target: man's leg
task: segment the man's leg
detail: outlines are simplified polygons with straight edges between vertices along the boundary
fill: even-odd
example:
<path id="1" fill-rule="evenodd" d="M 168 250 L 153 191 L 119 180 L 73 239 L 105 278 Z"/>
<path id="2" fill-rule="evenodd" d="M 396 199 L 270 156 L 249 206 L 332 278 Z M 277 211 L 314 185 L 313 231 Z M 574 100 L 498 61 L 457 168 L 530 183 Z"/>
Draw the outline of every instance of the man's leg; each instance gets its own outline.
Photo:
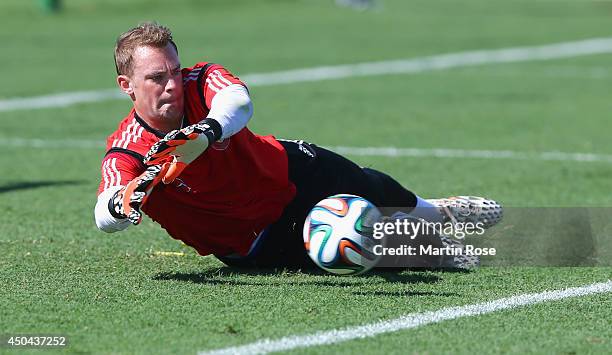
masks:
<path id="1" fill-rule="evenodd" d="M 289 178 L 296 186 L 298 190 L 298 196 L 308 204 L 309 209 L 322 199 L 333 194 L 344 193 L 358 195 L 365 198 L 377 206 L 391 206 L 414 207 L 417 203 L 417 197 L 388 175 L 376 170 L 368 168 L 363 168 L 341 155 L 315 145 L 303 142 L 281 141 L 287 152 L 289 159 Z"/>
<path id="2" fill-rule="evenodd" d="M 289 165 L 289 178 L 295 185 L 297 189 L 296 197 L 285 209 L 281 218 L 270 226 L 254 261 L 257 266 L 281 266 L 301 268 L 315 267 L 306 252 L 303 243 L 303 226 L 306 217 L 314 205 L 328 196 L 341 193 L 358 195 L 370 201 L 376 206 L 396 206 L 410 209 L 416 206 L 417 200 L 415 195 L 403 187 L 391 177 L 374 169 L 362 168 L 346 158 L 328 150 L 300 141 L 281 141 L 288 155 Z"/>
<path id="3" fill-rule="evenodd" d="M 416 218 L 422 218 L 430 222 L 444 221 L 444 216 L 438 211 L 445 204 L 438 205 L 434 202 L 443 200 L 425 200 L 404 188 L 389 175 L 373 169 L 360 167 L 351 161 L 331 151 L 300 141 L 281 141 L 288 155 L 289 169 L 289 177 L 297 189 L 296 197 L 285 209 L 281 218 L 269 226 L 252 256 L 246 260 L 241 260 L 233 265 L 268 267 L 313 268 L 316 267 L 306 253 L 303 242 L 303 226 L 306 217 L 314 205 L 328 196 L 342 193 L 360 195 L 379 207 L 396 207 Z M 493 202 L 495 206 L 489 208 L 487 216 L 493 212 L 495 223 L 501 219 L 501 207 L 492 201 L 482 199 L 486 202 Z M 443 242 L 434 238 L 429 241 L 439 246 Z M 449 212 L 450 215 L 460 213 L 461 209 L 457 208 Z M 463 199 L 454 198 L 454 203 Z"/>

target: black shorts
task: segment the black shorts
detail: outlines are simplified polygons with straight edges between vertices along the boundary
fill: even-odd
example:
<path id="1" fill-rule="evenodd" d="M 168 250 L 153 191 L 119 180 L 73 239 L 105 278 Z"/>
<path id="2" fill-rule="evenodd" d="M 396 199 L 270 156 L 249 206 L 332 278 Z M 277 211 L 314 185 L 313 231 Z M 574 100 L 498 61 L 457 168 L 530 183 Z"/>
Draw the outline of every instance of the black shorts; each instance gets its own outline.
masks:
<path id="1" fill-rule="evenodd" d="M 304 247 L 302 231 L 305 219 L 314 205 L 326 197 L 341 193 L 361 196 L 378 206 L 393 206 L 412 207 L 416 206 L 416 196 L 386 174 L 372 169 L 360 167 L 344 157 L 326 149 L 301 141 L 279 140 L 287 152 L 289 168 L 289 178 L 295 185 L 297 190 L 295 198 L 286 207 L 281 217 L 264 231 L 248 256 L 239 258 L 218 257 L 225 263 L 231 266 L 307 268 L 314 266 Z"/>

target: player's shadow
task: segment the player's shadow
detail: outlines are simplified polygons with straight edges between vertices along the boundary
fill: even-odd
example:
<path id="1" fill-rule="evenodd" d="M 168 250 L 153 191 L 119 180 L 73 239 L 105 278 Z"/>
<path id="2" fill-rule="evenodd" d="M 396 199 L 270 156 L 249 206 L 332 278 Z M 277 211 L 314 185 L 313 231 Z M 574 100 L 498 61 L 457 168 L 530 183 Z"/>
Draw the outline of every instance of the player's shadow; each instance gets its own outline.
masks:
<path id="1" fill-rule="evenodd" d="M 63 181 L 38 181 L 20 182 L 16 182 L 3 185 L 0 185 L 0 193 L 6 193 L 16 191 L 33 189 L 52 186 L 76 185 L 80 185 L 85 183 L 85 181 L 79 180 L 67 180 Z"/>
<path id="2" fill-rule="evenodd" d="M 441 277 L 433 273 L 415 272 L 406 273 L 395 271 L 371 271 L 367 274 L 348 277 L 328 277 L 324 279 L 318 278 L 304 278 L 294 277 L 300 275 L 323 276 L 331 276 L 327 272 L 320 270 L 301 270 L 297 271 L 282 269 L 252 269 L 238 268 L 225 266 L 220 268 L 199 272 L 184 273 L 180 272 L 169 272 L 159 273 L 153 277 L 154 280 L 163 281 L 179 281 L 199 284 L 218 285 L 246 285 L 255 286 L 286 285 L 312 285 L 336 287 L 357 286 L 367 280 L 368 283 L 375 283 L 374 279 L 380 279 L 379 283 L 393 283 L 410 284 L 423 283 L 432 284 L 441 281 Z"/>

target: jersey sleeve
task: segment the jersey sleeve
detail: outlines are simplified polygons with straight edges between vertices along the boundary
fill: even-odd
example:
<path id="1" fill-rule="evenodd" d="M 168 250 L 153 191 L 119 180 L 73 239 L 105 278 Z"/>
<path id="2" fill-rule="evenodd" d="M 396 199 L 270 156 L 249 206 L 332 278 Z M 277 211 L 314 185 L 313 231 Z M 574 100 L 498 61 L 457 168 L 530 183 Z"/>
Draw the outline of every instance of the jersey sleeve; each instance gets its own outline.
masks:
<path id="1" fill-rule="evenodd" d="M 132 156 L 127 154 L 116 152 L 114 152 L 109 154 L 103 159 L 101 167 L 101 181 L 98 190 L 98 195 L 110 188 L 116 186 L 125 186 L 130 181 L 141 174 L 145 169 L 144 165 L 139 160 Z"/>
<path id="2" fill-rule="evenodd" d="M 208 67 L 203 75 L 202 86 L 203 84 L 203 91 L 206 106 L 210 109 L 212 101 L 216 94 L 224 88 L 233 84 L 239 84 L 245 87 L 247 86 L 239 79 L 222 66 L 217 64 L 213 64 Z"/>

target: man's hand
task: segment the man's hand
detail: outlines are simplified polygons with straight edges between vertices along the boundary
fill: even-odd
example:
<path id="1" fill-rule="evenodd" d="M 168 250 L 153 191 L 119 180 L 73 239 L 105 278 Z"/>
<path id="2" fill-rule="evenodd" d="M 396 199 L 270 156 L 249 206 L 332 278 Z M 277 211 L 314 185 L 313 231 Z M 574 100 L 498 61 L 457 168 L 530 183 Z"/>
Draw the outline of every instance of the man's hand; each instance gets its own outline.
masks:
<path id="1" fill-rule="evenodd" d="M 186 167 L 203 153 L 211 143 L 218 139 L 221 135 L 221 130 L 218 122 L 211 119 L 206 119 L 198 123 L 184 128 L 180 130 L 175 130 L 169 133 L 162 139 L 151 147 L 144 159 L 144 163 L 148 165 L 161 163 L 168 160 L 172 157 L 168 170 L 162 178 L 163 183 L 168 184 L 174 181 Z"/>
<path id="2" fill-rule="evenodd" d="M 154 187 L 158 184 L 168 171 L 170 164 L 167 163 L 150 166 L 139 176 L 130 181 L 126 186 L 117 192 L 109 202 L 109 209 L 115 217 L 126 218 L 135 225 L 139 224 L 142 219 L 141 207 L 144 205 Z"/>

